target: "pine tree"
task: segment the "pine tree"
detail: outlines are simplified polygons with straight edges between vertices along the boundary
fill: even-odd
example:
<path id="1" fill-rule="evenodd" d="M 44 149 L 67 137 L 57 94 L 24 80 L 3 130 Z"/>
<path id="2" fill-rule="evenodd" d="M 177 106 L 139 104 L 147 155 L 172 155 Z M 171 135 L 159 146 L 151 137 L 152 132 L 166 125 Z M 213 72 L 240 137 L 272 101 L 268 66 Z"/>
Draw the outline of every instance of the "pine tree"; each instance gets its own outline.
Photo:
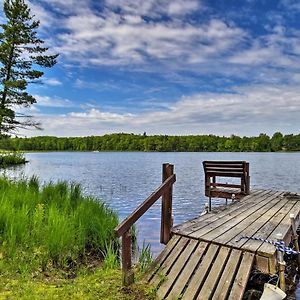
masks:
<path id="1" fill-rule="evenodd" d="M 0 136 L 2 136 L 15 132 L 20 128 L 26 128 L 32 126 L 37 127 L 40 125 L 30 117 L 17 112 L 18 108 L 23 107 L 28 107 L 36 102 L 35 98 L 26 91 L 29 83 L 39 83 L 38 79 L 42 77 L 44 73 L 41 71 L 41 67 L 50 68 L 56 64 L 56 59 L 58 55 L 46 55 L 48 48 L 42 46 L 44 41 L 38 38 L 37 32 L 40 22 L 34 19 L 27 4 L 22 0 L 4 0 L 3 10 L 7 20 L 6 24 L 1 24 L 0 39 L 0 82 L 1 86 L 0 91 Z"/>

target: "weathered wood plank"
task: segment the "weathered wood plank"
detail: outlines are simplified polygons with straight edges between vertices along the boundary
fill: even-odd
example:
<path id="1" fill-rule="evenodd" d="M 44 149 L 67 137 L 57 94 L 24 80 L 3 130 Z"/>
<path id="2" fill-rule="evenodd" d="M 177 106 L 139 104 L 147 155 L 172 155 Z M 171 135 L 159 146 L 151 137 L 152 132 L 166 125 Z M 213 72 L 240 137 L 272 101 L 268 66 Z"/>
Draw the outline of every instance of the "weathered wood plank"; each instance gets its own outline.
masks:
<path id="1" fill-rule="evenodd" d="M 205 240 L 211 240 L 217 237 L 219 234 L 228 230 L 237 224 L 249 214 L 254 212 L 268 203 L 269 196 L 263 196 L 259 202 L 256 202 L 252 205 L 248 207 L 244 207 L 232 213 L 229 211 L 227 215 L 203 228 L 200 229 L 189 235 L 195 238 L 201 238 Z"/>
<path id="2" fill-rule="evenodd" d="M 230 292 L 230 288 L 234 280 L 237 268 L 238 268 L 240 259 L 242 252 L 239 250 L 233 249 L 231 252 L 225 268 L 213 295 L 212 300 L 225 300 Z"/>
<path id="3" fill-rule="evenodd" d="M 189 241 L 189 239 L 184 237 L 182 237 L 173 249 L 157 271 L 154 275 L 152 279 L 150 279 L 150 284 L 155 285 L 153 286 L 158 286 L 160 282 L 164 280 L 169 271 L 172 267 L 174 263 L 185 247 Z"/>
<path id="4" fill-rule="evenodd" d="M 215 261 L 210 269 L 208 276 L 205 281 L 197 297 L 197 300 L 210 299 L 210 298 L 214 291 L 222 272 L 226 262 L 228 256 L 230 252 L 230 248 L 226 247 L 221 247 L 220 251 L 219 252 Z"/>
<path id="5" fill-rule="evenodd" d="M 166 246 L 158 256 L 148 269 L 144 278 L 144 280 L 148 281 L 153 277 L 157 270 L 163 262 L 168 256 L 172 251 L 176 244 L 177 244 L 181 237 L 175 234 Z"/>
<path id="6" fill-rule="evenodd" d="M 215 208 L 209 213 L 203 216 L 198 217 L 188 221 L 182 224 L 176 225 L 178 226 L 173 227 L 172 232 L 177 233 L 181 233 L 187 235 L 201 228 L 215 220 L 221 218 L 228 213 L 228 209 L 232 209 L 232 212 L 252 202 L 253 198 L 258 196 L 262 196 L 271 191 L 261 190 L 254 190 L 251 194 L 244 197 L 242 201 L 236 202 L 228 206 L 224 206 Z"/>
<path id="7" fill-rule="evenodd" d="M 241 236 L 244 235 L 249 235 L 252 231 L 256 232 L 266 222 L 265 218 L 269 219 L 275 213 L 286 203 L 281 203 L 280 193 L 276 193 L 271 197 L 267 199 L 263 206 L 258 209 L 254 211 L 250 210 L 239 216 L 230 224 L 232 227 L 226 224 L 226 228 L 220 227 L 221 231 L 218 236 L 214 240 L 215 242 L 231 245 L 237 248 L 240 248 L 239 245 L 243 245 L 248 240 L 241 240 L 238 242 L 235 241 Z M 236 239 L 230 244 L 230 242 L 234 238 Z M 229 226 L 230 229 L 225 232 L 225 231 Z"/>
<path id="8" fill-rule="evenodd" d="M 180 256 L 169 272 L 167 277 L 157 291 L 157 295 L 159 299 L 163 299 L 167 295 L 169 290 L 184 267 L 189 259 L 191 254 L 195 249 L 199 241 L 192 239 L 191 238 L 189 243 L 184 250 L 180 255 Z"/>
<path id="9" fill-rule="evenodd" d="M 228 206 L 225 206 L 225 209 L 218 213 L 212 214 L 210 213 L 206 215 L 204 215 L 202 219 L 200 217 L 196 224 L 193 224 L 192 226 L 178 232 L 179 233 L 187 236 L 223 218 L 229 214 L 238 214 L 242 211 L 244 211 L 248 208 L 253 206 L 256 205 L 256 200 L 259 198 L 257 197 L 261 198 L 265 197 L 270 193 L 273 191 L 263 191 L 263 192 L 255 196 L 254 196 L 246 201 L 243 200 L 238 202 L 234 202 L 234 203 Z"/>
<path id="10" fill-rule="evenodd" d="M 291 229 L 290 214 L 293 213 L 296 217 L 297 218 L 299 217 L 300 207 L 300 201 L 297 201 L 295 205 L 293 207 L 289 212 L 276 227 L 273 231 L 267 238 L 267 239 L 272 240 L 276 240 L 276 235 L 279 233 L 283 234 L 287 236 L 289 232 Z M 271 253 L 271 255 L 275 253 L 275 247 L 270 244 L 264 243 L 258 248 L 258 253 Z"/>
<path id="11" fill-rule="evenodd" d="M 197 294 L 199 289 L 204 281 L 209 271 L 211 265 L 214 259 L 217 254 L 219 248 L 220 247 L 214 244 L 211 244 L 208 249 L 203 259 L 192 278 L 183 294 L 182 298 L 183 300 L 187 300 L 194 299 L 194 298 Z"/>
<path id="12" fill-rule="evenodd" d="M 238 272 L 234 281 L 233 284 L 228 300 L 241 300 L 243 296 L 247 283 L 250 274 L 254 259 L 254 255 L 253 253 L 245 252 L 243 255 L 242 259 Z"/>
<path id="13" fill-rule="evenodd" d="M 191 256 L 184 268 L 177 279 L 168 296 L 167 299 L 174 300 L 172 299 L 177 299 L 181 294 L 198 264 L 201 260 L 203 256 L 205 251 L 209 244 L 205 242 L 200 242 L 195 251 Z"/>
<path id="14" fill-rule="evenodd" d="M 260 221 L 263 226 L 261 226 L 254 236 L 259 238 L 266 239 L 267 239 L 277 226 L 291 210 L 295 203 L 296 202 L 288 201 L 287 199 L 283 199 L 282 201 L 284 205 L 281 207 L 276 211 L 271 209 L 264 215 L 264 219 L 260 220 Z M 258 241 L 254 240 L 249 240 L 241 247 L 244 249 L 249 249 L 249 251 L 256 252 L 258 248 L 262 245 L 263 242 Z M 284 235 L 287 233 L 283 233 Z"/>

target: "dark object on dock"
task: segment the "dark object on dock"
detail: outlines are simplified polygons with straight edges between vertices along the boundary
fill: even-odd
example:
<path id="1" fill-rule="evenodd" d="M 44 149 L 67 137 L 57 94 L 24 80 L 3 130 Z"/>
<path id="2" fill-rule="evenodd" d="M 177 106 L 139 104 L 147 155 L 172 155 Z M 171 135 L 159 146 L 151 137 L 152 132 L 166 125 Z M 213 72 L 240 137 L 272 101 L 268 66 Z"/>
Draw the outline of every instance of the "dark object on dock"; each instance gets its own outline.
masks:
<path id="1" fill-rule="evenodd" d="M 211 198 L 241 199 L 241 198 L 250 193 L 250 182 L 249 167 L 249 163 L 245 161 L 203 161 L 203 165 L 205 176 L 205 194 L 209 199 L 209 211 L 211 211 Z M 234 178 L 240 178 L 240 184 L 236 184 L 217 182 L 217 177 Z"/>

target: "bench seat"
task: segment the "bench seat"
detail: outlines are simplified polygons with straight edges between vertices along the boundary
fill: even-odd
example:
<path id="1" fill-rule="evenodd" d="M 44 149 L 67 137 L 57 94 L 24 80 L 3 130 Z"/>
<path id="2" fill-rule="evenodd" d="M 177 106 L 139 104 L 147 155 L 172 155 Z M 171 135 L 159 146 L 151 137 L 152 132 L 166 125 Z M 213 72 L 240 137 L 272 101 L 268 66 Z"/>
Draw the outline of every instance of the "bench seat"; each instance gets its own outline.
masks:
<path id="1" fill-rule="evenodd" d="M 231 199 L 229 198 L 240 199 L 250 193 L 250 182 L 249 167 L 249 163 L 245 161 L 204 161 L 203 165 L 205 176 L 205 194 L 209 199 L 209 210 L 211 210 L 211 198 L 222 198 Z M 228 183 L 220 182 L 219 178 L 231 178 L 240 179 L 240 184 L 232 183 Z"/>

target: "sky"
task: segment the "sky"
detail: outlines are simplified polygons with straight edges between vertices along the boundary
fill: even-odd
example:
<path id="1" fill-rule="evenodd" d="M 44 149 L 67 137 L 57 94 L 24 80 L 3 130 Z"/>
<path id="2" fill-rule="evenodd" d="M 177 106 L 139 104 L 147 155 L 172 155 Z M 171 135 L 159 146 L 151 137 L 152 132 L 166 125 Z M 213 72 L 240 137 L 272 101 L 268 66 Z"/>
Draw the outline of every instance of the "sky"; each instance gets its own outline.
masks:
<path id="1" fill-rule="evenodd" d="M 37 98 L 37 103 L 26 111 L 42 122 L 43 131 L 32 130 L 20 131 L 21 135 L 29 136 L 42 135 L 73 136 L 100 135 L 117 132 L 182 135 L 196 134 L 237 135 L 257 135 L 263 132 L 271 135 L 278 130 L 284 133 L 300 133 L 300 0 L 294 0 L 146 0 L 29 0 L 32 13 L 42 22 L 38 32 L 52 52 L 60 54 L 57 65 L 45 72 L 42 85 L 31 85 L 28 90 Z"/>

